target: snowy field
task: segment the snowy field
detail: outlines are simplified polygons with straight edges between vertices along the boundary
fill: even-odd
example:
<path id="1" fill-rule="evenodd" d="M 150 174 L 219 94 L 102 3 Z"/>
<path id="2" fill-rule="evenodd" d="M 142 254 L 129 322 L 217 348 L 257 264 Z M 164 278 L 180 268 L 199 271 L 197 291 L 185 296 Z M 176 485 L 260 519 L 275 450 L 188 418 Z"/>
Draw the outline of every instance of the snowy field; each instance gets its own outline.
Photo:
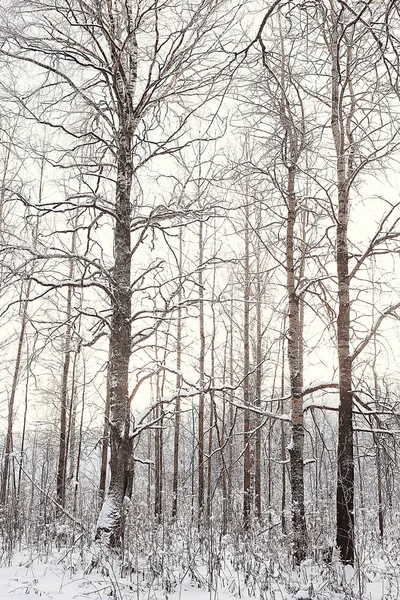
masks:
<path id="1" fill-rule="evenodd" d="M 0 600 L 14 600 L 20 596 L 27 600 L 36 600 L 40 597 L 55 600 L 89 599 L 98 600 L 107 600 L 111 598 L 128 599 L 154 599 L 168 598 L 172 600 L 206 600 L 212 598 L 223 600 L 228 600 L 237 597 L 227 591 L 217 590 L 208 591 L 193 587 L 189 582 L 183 582 L 175 591 L 168 595 L 157 590 L 138 590 L 129 580 L 111 576 L 107 577 L 96 574 L 85 574 L 82 570 L 74 573 L 62 566 L 48 564 L 25 567 L 17 566 L 0 569 Z M 246 594 L 241 598 L 248 598 Z"/>
<path id="2" fill-rule="evenodd" d="M 230 572 L 230 577 L 221 575 L 215 578 L 211 585 L 205 578 L 205 570 L 198 566 L 197 581 L 188 575 L 175 581 L 173 588 L 168 593 L 160 588 L 159 580 L 154 580 L 154 584 L 138 585 L 134 574 L 129 578 L 119 576 L 110 561 L 101 568 L 89 572 L 82 567 L 77 568 L 75 559 L 66 557 L 64 552 L 55 555 L 53 562 L 40 563 L 37 559 L 23 555 L 16 556 L 10 565 L 0 568 L 0 600 L 16 600 L 19 596 L 25 600 L 35 600 L 39 597 L 51 600 L 106 600 L 113 598 L 120 600 L 231 600 L 235 598 L 263 600 L 291 600 L 311 598 L 321 600 L 391 600 L 399 599 L 400 574 L 394 572 L 390 574 L 382 564 L 364 570 L 361 580 L 352 568 L 332 567 L 324 575 L 320 566 L 309 563 L 296 572 L 291 573 L 284 581 L 272 576 L 267 589 L 262 589 L 253 584 L 249 586 L 242 574 Z"/>

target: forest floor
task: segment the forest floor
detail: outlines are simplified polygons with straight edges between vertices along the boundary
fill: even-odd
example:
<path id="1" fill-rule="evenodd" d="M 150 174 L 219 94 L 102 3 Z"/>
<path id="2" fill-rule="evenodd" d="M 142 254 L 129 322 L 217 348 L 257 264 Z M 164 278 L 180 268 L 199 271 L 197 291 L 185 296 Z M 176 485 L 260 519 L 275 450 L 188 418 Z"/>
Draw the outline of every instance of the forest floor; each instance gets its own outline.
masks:
<path id="1" fill-rule="evenodd" d="M 46 600 L 150 600 L 233 600 L 238 598 L 247 600 L 400 600 L 400 572 L 389 572 L 378 564 L 363 571 L 361 579 L 351 567 L 330 566 L 328 570 L 322 565 L 307 563 L 299 570 L 270 580 L 268 586 L 255 585 L 239 571 L 229 571 L 229 576 L 222 571 L 210 581 L 205 565 L 198 565 L 195 578 L 192 573 L 175 578 L 173 585 L 158 577 L 138 582 L 137 573 L 133 572 L 129 577 L 120 576 L 118 562 L 104 561 L 102 567 L 90 570 L 83 565 L 90 564 L 90 558 L 63 550 L 45 558 L 26 552 L 15 553 L 5 566 L 0 566 L 0 600 L 38 600 L 38 596 Z"/>
<path id="2" fill-rule="evenodd" d="M 120 600 L 232 600 L 238 598 L 245 600 L 290 600 L 310 598 L 341 600 L 349 598 L 357 598 L 361 600 L 390 600 L 399 598 L 399 589 L 390 582 L 385 582 L 380 579 L 368 582 L 364 590 L 357 592 L 352 585 L 353 591 L 331 592 L 321 589 L 309 595 L 306 589 L 300 589 L 295 593 L 289 592 L 277 583 L 269 590 L 263 593 L 258 590 L 235 589 L 231 591 L 216 586 L 210 590 L 201 589 L 188 579 L 181 582 L 169 594 L 156 588 L 140 589 L 130 581 L 112 574 L 102 575 L 97 572 L 87 573 L 70 565 L 62 564 L 16 564 L 0 568 L 0 600 L 16 600 L 20 595 L 25 600 L 38 600 L 38 597 L 49 600 L 108 600 L 112 598 Z M 321 580 L 319 584 L 323 587 Z"/>
<path id="3" fill-rule="evenodd" d="M 16 600 L 20 596 L 25 600 L 36 600 L 40 597 L 50 600 L 109 600 L 113 598 L 121 600 L 158 600 L 165 597 L 171 600 L 230 600 L 237 597 L 226 591 L 215 590 L 211 592 L 193 587 L 189 582 L 180 584 L 179 588 L 167 595 L 158 589 L 138 590 L 126 579 L 110 576 L 106 577 L 98 574 L 86 574 L 81 570 L 74 573 L 71 569 L 64 566 L 51 564 L 41 564 L 37 565 L 4 567 L 0 569 L 0 600 Z M 247 594 L 240 597 L 248 598 Z"/>

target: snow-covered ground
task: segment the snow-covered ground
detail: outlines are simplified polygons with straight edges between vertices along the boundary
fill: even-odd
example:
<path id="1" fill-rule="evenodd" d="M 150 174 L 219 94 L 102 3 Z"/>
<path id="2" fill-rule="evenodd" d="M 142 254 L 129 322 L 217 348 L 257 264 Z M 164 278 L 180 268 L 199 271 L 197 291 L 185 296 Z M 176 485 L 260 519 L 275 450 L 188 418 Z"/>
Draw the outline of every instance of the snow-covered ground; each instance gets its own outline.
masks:
<path id="1" fill-rule="evenodd" d="M 25 600 L 36 600 L 40 597 L 50 600 L 110 600 L 110 598 L 122 599 L 153 600 L 167 597 L 171 600 L 208 600 L 212 598 L 216 600 L 230 600 L 236 597 L 227 591 L 221 590 L 206 591 L 193 586 L 188 582 L 184 582 L 170 594 L 166 595 L 158 589 L 138 590 L 129 580 L 111 575 L 107 577 L 97 574 L 86 574 L 81 570 L 74 573 L 70 568 L 55 564 L 41 564 L 33 566 L 11 566 L 0 569 L 0 600 L 17 600 L 19 595 Z M 240 596 L 247 599 L 248 594 Z"/>
<path id="2" fill-rule="evenodd" d="M 152 584 L 138 585 L 137 575 L 133 572 L 130 577 L 122 577 L 117 571 L 118 562 L 104 561 L 101 568 L 85 569 L 78 557 L 61 551 L 54 554 L 53 560 L 42 562 L 40 557 L 22 553 L 15 555 L 8 566 L 0 566 L 0 600 L 35 600 L 39 597 L 48 600 L 108 600 L 112 598 L 119 600 L 231 600 L 239 598 L 243 600 L 299 600 L 303 599 L 324 600 L 400 600 L 400 572 L 393 571 L 389 573 L 382 563 L 363 570 L 362 580 L 351 567 L 343 568 L 337 565 L 324 573 L 323 568 L 310 562 L 305 564 L 299 571 L 288 574 L 285 580 L 272 578 L 267 588 L 247 584 L 242 574 L 230 572 L 230 577 L 218 576 L 212 583 L 207 585 L 206 570 L 199 566 L 197 581 L 188 575 L 177 580 L 169 591 L 162 590 L 159 579 Z M 86 556 L 83 562 L 90 563 Z"/>

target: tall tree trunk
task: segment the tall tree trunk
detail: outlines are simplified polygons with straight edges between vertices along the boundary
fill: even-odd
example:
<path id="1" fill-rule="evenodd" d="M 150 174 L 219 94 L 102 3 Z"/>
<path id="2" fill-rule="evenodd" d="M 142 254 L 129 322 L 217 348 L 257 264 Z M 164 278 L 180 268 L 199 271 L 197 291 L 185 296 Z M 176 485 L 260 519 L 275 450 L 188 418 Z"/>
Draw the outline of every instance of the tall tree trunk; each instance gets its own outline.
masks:
<path id="1" fill-rule="evenodd" d="M 257 266 L 256 301 L 256 353 L 255 360 L 256 364 L 255 385 L 255 405 L 260 408 L 261 406 L 262 380 L 262 313 L 261 309 L 262 305 L 261 268 L 261 263 L 260 259 L 261 253 L 261 245 L 259 242 L 256 249 L 257 255 L 256 260 Z M 254 467 L 255 475 L 254 484 L 255 506 L 255 514 L 259 520 L 261 517 L 261 432 L 262 420 L 261 415 L 256 415 L 255 422 L 256 429 L 255 438 L 255 463 Z M 259 217 L 259 225 L 261 225 L 261 220 Z"/>
<path id="2" fill-rule="evenodd" d="M 199 328 L 200 344 L 199 367 L 199 385 L 200 389 L 199 400 L 198 427 L 198 516 L 200 521 L 203 514 L 204 504 L 204 403 L 205 397 L 204 393 L 205 379 L 205 335 L 204 312 L 204 289 L 203 266 L 204 255 L 203 240 L 203 221 L 200 219 L 199 230 L 199 271 L 198 275 L 199 293 Z"/>
<path id="3" fill-rule="evenodd" d="M 129 386 L 129 366 L 132 349 L 132 306 L 131 273 L 132 259 L 131 230 L 132 216 L 134 205 L 131 200 L 133 177 L 133 141 L 135 129 L 140 117 L 135 109 L 135 101 L 134 97 L 137 79 L 137 43 L 132 2 L 124 3 L 124 12 L 110 2 L 107 5 L 108 19 L 111 24 L 109 46 L 113 66 L 111 87 L 110 91 L 116 108 L 118 127 L 114 137 L 116 177 L 114 215 L 114 262 L 110 280 L 111 290 L 110 357 L 109 361 L 110 377 L 110 483 L 100 513 L 95 537 L 110 546 L 119 546 L 123 535 L 122 519 L 123 515 L 123 503 L 126 492 L 130 493 L 132 484 L 133 460 L 133 443 Z M 123 35 L 124 41 L 117 39 Z"/>
<path id="4" fill-rule="evenodd" d="M 173 469 L 173 487 L 172 510 L 172 516 L 174 519 L 177 515 L 178 509 L 178 495 L 179 473 L 179 448 L 180 426 L 180 399 L 179 392 L 182 382 L 182 378 L 180 374 L 181 366 L 181 336 L 182 324 L 181 309 L 178 310 L 177 355 L 177 360 L 176 365 L 177 365 L 176 388 L 178 393 L 175 404 L 174 435 L 174 446 Z"/>
<path id="5" fill-rule="evenodd" d="M 353 438 L 352 381 L 352 364 L 350 353 L 349 333 L 350 329 L 350 310 L 348 273 L 347 216 L 348 209 L 346 191 L 341 187 L 339 194 L 339 207 L 337 231 L 337 267 L 339 294 L 339 309 L 337 321 L 337 336 L 339 363 L 339 391 L 340 397 L 339 412 L 337 488 L 337 543 L 342 559 L 345 563 L 353 564 L 354 560 L 354 461 Z"/>
<path id="6" fill-rule="evenodd" d="M 177 374 L 176 379 L 177 398 L 175 404 L 174 427 L 174 446 L 173 469 L 173 477 L 172 518 L 176 518 L 177 514 L 178 500 L 179 466 L 179 447 L 180 425 L 180 396 L 179 391 L 182 384 L 181 370 L 182 364 L 182 310 L 180 306 L 182 299 L 181 281 L 183 262 L 183 239 L 182 241 L 183 230 L 181 225 L 179 232 L 179 266 L 180 286 L 178 294 L 177 330 L 176 365 Z"/>
<path id="7" fill-rule="evenodd" d="M 376 451 L 376 459 L 377 481 L 378 507 L 378 517 L 379 533 L 382 542 L 384 535 L 384 510 L 383 497 L 382 474 L 382 462 L 381 457 L 380 442 L 379 437 L 376 433 L 374 436 L 374 440 Z"/>
<path id="8" fill-rule="evenodd" d="M 287 531 L 286 512 L 286 443 L 285 426 L 283 420 L 281 422 L 281 446 L 280 450 L 282 467 L 281 472 L 282 482 L 281 505 L 281 521 L 282 533 L 286 535 Z M 280 410 L 280 414 L 283 415 L 285 410 L 284 401 L 283 399 L 285 394 L 285 338 L 282 334 L 282 343 L 281 354 L 282 358 L 281 379 L 281 394 L 280 392 L 281 399 L 279 408 Z M 285 324 L 286 320 L 284 317 L 283 324 L 283 330 L 285 330 Z"/>
<path id="9" fill-rule="evenodd" d="M 164 393 L 165 370 L 164 369 L 162 381 L 160 384 L 160 373 L 157 371 L 156 380 L 156 399 L 157 405 L 155 409 L 155 417 L 157 421 L 155 432 L 155 487 L 154 510 L 156 520 L 160 525 L 162 521 L 163 501 L 163 407 L 161 403 L 161 399 Z M 159 364 L 158 353 L 158 338 L 157 331 L 155 336 L 156 358 L 157 364 Z M 166 341 L 165 347 L 167 351 L 168 345 Z"/>
<path id="10" fill-rule="evenodd" d="M 229 384 L 230 388 L 229 395 L 229 419 L 228 442 L 228 474 L 227 497 L 227 509 L 229 514 L 232 514 L 233 508 L 233 482 L 234 460 L 234 440 L 233 436 L 237 411 L 234 411 L 234 392 L 233 388 L 234 382 L 234 363 L 233 340 L 234 305 L 233 299 L 230 300 L 230 321 L 231 325 L 230 329 L 229 348 Z"/>
<path id="11" fill-rule="evenodd" d="M 221 450 L 221 472 L 222 498 L 222 534 L 225 535 L 227 531 L 228 515 L 228 493 L 227 478 L 229 477 L 225 454 L 226 437 L 227 401 L 227 392 L 223 390 L 222 401 L 221 434 L 219 443 Z M 223 371 L 222 384 L 224 388 L 226 385 L 226 378 L 228 365 L 227 364 L 228 358 L 227 354 L 228 350 L 229 333 L 227 329 L 224 350 Z"/>
<path id="12" fill-rule="evenodd" d="M 7 493 L 10 465 L 10 455 L 13 450 L 13 432 L 15 399 L 19 378 L 20 369 L 25 333 L 28 321 L 28 308 L 31 286 L 31 280 L 29 280 L 24 301 L 22 307 L 22 312 L 21 327 L 19 337 L 11 391 L 8 403 L 7 430 L 4 450 L 3 469 L 0 491 L 0 506 L 5 506 L 7 499 Z"/>
<path id="13" fill-rule="evenodd" d="M 301 300 L 297 292 L 296 286 L 294 253 L 295 245 L 296 202 L 295 187 L 295 167 L 290 165 L 288 175 L 288 191 L 287 198 L 288 208 L 286 246 L 287 287 L 289 307 L 289 319 L 288 340 L 287 344 L 290 375 L 291 399 L 292 415 L 291 419 L 292 437 L 290 449 L 290 459 L 292 504 L 293 542 L 293 552 L 295 563 L 299 564 L 305 558 L 307 550 L 307 534 L 305 517 L 304 494 L 304 425 L 302 383 L 301 344 L 302 340 L 301 331 L 300 304 Z"/>
<path id="14" fill-rule="evenodd" d="M 212 458 L 213 436 L 214 427 L 216 427 L 216 422 L 214 422 L 215 412 L 215 401 L 213 391 L 210 394 L 210 411 L 209 418 L 208 437 L 207 460 L 207 510 L 206 514 L 208 519 L 211 517 L 212 511 L 212 462 L 213 464 Z"/>
<path id="15" fill-rule="evenodd" d="M 198 447 L 196 443 L 196 420 L 194 408 L 192 403 L 191 418 L 192 446 L 191 459 L 191 515 L 191 527 L 196 519 L 195 512 L 195 479 L 196 481 L 195 472 L 196 452 L 198 451 Z"/>
<path id="16" fill-rule="evenodd" d="M 162 449 L 161 430 L 162 408 L 158 401 L 160 397 L 158 394 L 159 387 L 158 382 L 156 386 L 157 394 L 157 404 L 154 410 L 154 417 L 157 421 L 155 432 L 154 459 L 155 467 L 154 490 L 154 514 L 156 521 L 160 524 L 162 520 Z"/>
<path id="17" fill-rule="evenodd" d="M 378 524 L 381 541 L 383 541 L 384 531 L 384 516 L 383 493 L 382 470 L 382 457 L 381 452 L 380 437 L 378 433 L 374 433 L 373 436 L 375 448 L 375 454 L 377 478 L 378 511 Z M 380 389 L 377 368 L 377 358 L 378 354 L 377 349 L 377 337 L 375 332 L 373 339 L 373 349 L 374 351 L 372 365 L 372 369 L 374 388 L 375 410 L 379 412 L 380 410 Z M 373 278 L 372 282 L 373 286 L 372 303 L 372 321 L 375 322 L 375 264 L 373 267 Z M 371 420 L 371 429 L 373 428 L 372 419 Z M 380 424 L 378 419 L 377 425 L 379 426 Z"/>
<path id="18" fill-rule="evenodd" d="M 339 414 L 337 464 L 337 494 L 336 498 L 337 530 L 336 538 L 342 562 L 354 565 L 354 470 L 352 384 L 352 361 L 350 353 L 350 306 L 348 232 L 349 204 L 346 170 L 346 159 L 344 125 L 341 104 L 339 63 L 340 65 L 338 34 L 338 24 L 335 16 L 332 31 L 332 64 L 331 68 L 332 92 L 332 130 L 336 152 L 336 160 L 338 203 L 336 235 L 336 260 L 338 284 L 338 300 L 337 335 L 339 378 Z"/>
<path id="19" fill-rule="evenodd" d="M 24 339 L 26 332 L 29 317 L 28 314 L 28 309 L 32 284 L 32 280 L 28 279 L 25 297 L 22 307 L 21 324 L 11 392 L 8 404 L 7 429 L 4 451 L 3 470 L 0 491 L 0 506 L 6 504 L 10 462 L 10 454 L 13 449 L 13 436 L 14 412 L 15 398 L 18 384 Z M 7 187 L 7 177 L 12 147 L 11 141 L 6 150 L 3 174 L 0 190 L 0 236 L 3 236 L 3 215 L 6 189 Z M 17 498 L 19 498 L 21 485 L 23 454 L 25 441 L 28 401 L 29 360 L 27 356 L 27 380 L 25 394 L 25 401 L 19 473 L 18 477 Z M 44 160 L 42 160 L 40 168 L 39 191 L 39 204 L 41 203 L 43 194 L 44 168 Z M 39 226 L 39 222 L 37 218 L 34 229 L 33 241 L 34 249 L 36 249 Z"/>
<path id="20" fill-rule="evenodd" d="M 60 417 L 59 450 L 56 491 L 58 503 L 64 507 L 66 498 L 66 485 L 68 430 L 67 425 L 68 403 L 68 393 L 69 371 L 71 356 L 71 349 L 72 329 L 71 325 L 73 289 L 69 286 L 67 292 L 66 321 L 66 327 L 64 339 L 64 355 L 61 384 L 60 403 Z M 68 276 L 70 281 L 74 278 L 74 263 L 72 258 L 69 262 L 69 272 Z M 75 229 L 72 235 L 71 250 L 72 255 L 75 253 L 76 239 Z"/>
<path id="21" fill-rule="evenodd" d="M 110 359 L 111 353 L 109 344 L 109 351 L 107 368 L 106 389 L 106 397 L 104 415 L 104 419 L 102 440 L 101 463 L 100 475 L 99 490 L 99 497 L 101 501 L 104 500 L 106 487 L 107 471 L 108 450 L 109 444 L 109 429 L 110 407 Z"/>
<path id="22" fill-rule="evenodd" d="M 73 482 L 75 470 L 75 458 L 76 454 L 75 450 L 76 436 L 76 415 L 77 409 L 76 405 L 77 387 L 76 379 L 77 375 L 76 371 L 79 356 L 77 351 L 74 356 L 71 379 L 71 392 L 68 412 L 69 416 L 68 421 L 66 447 L 66 455 L 69 459 L 69 474 L 66 482 Z"/>
<path id="23" fill-rule="evenodd" d="M 218 428 L 216 404 L 213 390 L 210 394 L 210 412 L 209 421 L 208 444 L 207 471 L 207 517 L 210 518 L 212 513 L 212 464 L 213 436 L 214 428 Z M 216 267 L 214 263 L 211 294 L 212 300 L 211 304 L 212 316 L 212 329 L 211 346 L 210 350 L 211 354 L 211 386 L 214 387 L 215 383 L 215 351 L 216 329 L 216 325 L 215 306 L 214 302 L 215 296 L 216 274 Z M 214 255 L 216 255 L 216 243 L 215 230 L 214 233 Z"/>
<path id="24" fill-rule="evenodd" d="M 36 339 L 34 340 L 32 352 L 29 352 L 28 342 L 26 339 L 26 355 L 31 357 L 30 359 L 27 359 L 26 366 L 26 381 L 25 386 L 24 409 L 23 417 L 21 438 L 20 457 L 18 474 L 17 495 L 17 500 L 20 501 L 23 469 L 25 458 L 25 444 L 27 428 L 27 419 L 29 400 L 29 387 L 31 370 L 32 364 L 31 366 L 32 356 L 33 356 L 35 347 Z"/>
<path id="25" fill-rule="evenodd" d="M 250 526 L 251 506 L 251 454 L 250 425 L 250 410 L 247 408 L 250 404 L 250 383 L 249 379 L 250 365 L 250 283 L 249 228 L 249 208 L 246 204 L 245 213 L 245 245 L 244 268 L 244 297 L 243 320 L 243 375 L 244 379 L 243 388 L 243 401 L 245 405 L 243 419 L 243 523 L 245 530 Z"/>
<path id="26" fill-rule="evenodd" d="M 78 443 L 76 465 L 74 486 L 73 501 L 73 513 L 75 516 L 77 509 L 78 489 L 79 485 L 80 469 L 82 453 L 83 433 L 83 429 L 85 409 L 86 378 L 86 367 L 84 359 L 83 362 L 83 379 L 82 384 L 81 407 L 81 411 L 79 427 Z"/>
<path id="27" fill-rule="evenodd" d="M 122 116 L 121 126 L 118 137 L 116 194 L 114 237 L 114 259 L 110 340 L 110 484 L 98 520 L 96 536 L 111 546 L 119 545 L 122 533 L 122 517 L 123 501 L 128 482 L 129 472 L 132 465 L 132 438 L 130 434 L 131 422 L 128 381 L 132 339 L 131 326 L 131 202 L 130 198 L 133 175 L 131 148 L 131 134 L 125 128 L 131 117 L 127 106 L 127 114 Z"/>

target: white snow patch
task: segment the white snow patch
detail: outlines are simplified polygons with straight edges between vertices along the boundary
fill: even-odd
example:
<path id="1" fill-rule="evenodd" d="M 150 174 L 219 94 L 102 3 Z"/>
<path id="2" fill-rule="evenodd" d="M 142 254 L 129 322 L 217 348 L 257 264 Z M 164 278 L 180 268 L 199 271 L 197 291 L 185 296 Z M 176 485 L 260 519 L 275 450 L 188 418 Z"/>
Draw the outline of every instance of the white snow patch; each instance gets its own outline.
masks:
<path id="1" fill-rule="evenodd" d="M 310 597 L 308 590 L 300 589 L 296 594 L 296 599 L 309 599 Z"/>
<path id="2" fill-rule="evenodd" d="M 115 501 L 111 496 L 106 496 L 98 519 L 97 526 L 99 528 L 107 530 L 112 528 L 116 520 L 118 519 L 120 510 L 119 511 L 119 507 Z"/>
<path id="3" fill-rule="evenodd" d="M 15 566 L 0 568 L 0 600 L 27 600 L 37 600 L 41 597 L 45 600 L 108 600 L 112 597 L 116 597 L 121 600 L 130 600 L 140 598 L 151 598 L 155 600 L 163 600 L 167 596 L 160 590 L 156 590 L 150 595 L 148 590 L 144 593 L 138 593 L 135 583 L 128 579 L 120 577 L 114 573 L 109 575 L 102 575 L 96 572 L 85 574 L 83 569 L 69 568 L 61 564 L 47 564 L 31 565 L 29 560 L 26 565 Z M 196 587 L 189 581 L 184 581 L 172 593 L 168 594 L 168 600 L 210 600 L 210 591 Z M 218 594 L 211 596 L 217 600 L 234 600 L 238 596 L 223 590 L 218 590 Z M 63 557 L 61 551 L 54 556 L 55 560 Z M 248 600 L 249 596 L 245 592 L 241 598 Z"/>

